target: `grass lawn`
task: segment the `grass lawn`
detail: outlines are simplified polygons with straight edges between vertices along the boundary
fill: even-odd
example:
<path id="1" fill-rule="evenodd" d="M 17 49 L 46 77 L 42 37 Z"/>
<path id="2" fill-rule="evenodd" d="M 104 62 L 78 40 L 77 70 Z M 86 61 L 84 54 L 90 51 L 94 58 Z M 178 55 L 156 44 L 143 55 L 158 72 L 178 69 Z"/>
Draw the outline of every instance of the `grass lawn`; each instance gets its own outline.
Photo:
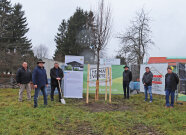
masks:
<path id="1" fill-rule="evenodd" d="M 181 105 L 176 103 L 175 108 L 171 109 L 166 109 L 164 106 L 164 97 L 162 96 L 154 95 L 154 102 L 152 103 L 144 102 L 143 99 L 144 98 L 143 94 L 133 95 L 130 100 L 123 100 L 122 95 L 113 95 L 112 100 L 112 104 L 105 102 L 103 95 L 100 96 L 100 100 L 95 103 L 94 100 L 94 95 L 91 95 L 91 99 L 88 105 L 85 104 L 85 99 L 66 99 L 67 104 L 63 105 L 57 101 L 57 95 L 55 98 L 56 101 L 52 102 L 48 99 L 48 106 L 45 107 L 43 104 L 43 98 L 41 95 L 39 98 L 38 108 L 34 109 L 33 106 L 33 101 L 29 102 L 29 101 L 18 102 L 18 90 L 14 89 L 0 89 L 0 135 L 47 135 L 58 134 L 77 135 L 75 134 L 84 135 L 121 135 L 125 134 L 136 135 L 142 135 L 146 134 L 151 135 L 186 135 L 186 104 Z M 24 99 L 26 96 L 26 91 L 24 94 Z"/>

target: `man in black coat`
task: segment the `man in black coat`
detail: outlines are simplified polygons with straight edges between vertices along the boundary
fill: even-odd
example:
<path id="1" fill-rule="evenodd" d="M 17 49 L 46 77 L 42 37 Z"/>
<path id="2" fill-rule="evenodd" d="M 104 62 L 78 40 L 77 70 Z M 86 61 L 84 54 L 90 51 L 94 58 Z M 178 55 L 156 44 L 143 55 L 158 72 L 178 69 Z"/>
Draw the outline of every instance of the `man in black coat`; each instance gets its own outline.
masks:
<path id="1" fill-rule="evenodd" d="M 19 86 L 20 86 L 19 95 L 19 101 L 22 102 L 23 91 L 26 89 L 27 91 L 27 99 L 30 100 L 31 100 L 31 88 L 30 83 L 32 80 L 32 74 L 30 70 L 29 71 L 28 66 L 26 62 L 23 62 L 22 67 L 18 69 L 17 73 L 16 74 L 16 80 Z"/>
<path id="2" fill-rule="evenodd" d="M 167 73 L 168 72 L 165 76 L 165 85 L 166 101 L 166 107 L 171 107 L 171 109 L 174 105 L 175 90 L 177 89 L 177 86 L 179 82 L 179 79 L 176 73 L 172 72 L 172 67 L 169 66 L 167 69 Z M 171 94 L 171 104 L 169 104 L 169 97 Z"/>
<path id="3" fill-rule="evenodd" d="M 131 71 L 127 70 L 130 68 L 128 66 L 124 66 L 123 79 L 123 84 L 124 96 L 125 100 L 126 98 L 129 99 L 129 86 L 130 82 L 132 79 L 132 75 Z"/>
<path id="4" fill-rule="evenodd" d="M 51 82 L 51 101 L 54 101 L 54 92 L 56 87 L 57 87 L 59 96 L 59 101 L 60 103 L 61 95 L 59 87 L 59 84 L 61 87 L 61 82 L 63 77 L 64 77 L 64 74 L 61 68 L 59 68 L 59 64 L 56 62 L 55 61 L 54 67 L 50 70 Z M 60 84 L 58 83 L 59 81 L 60 83 Z"/>
<path id="5" fill-rule="evenodd" d="M 153 76 L 152 72 L 151 72 L 149 67 L 146 67 L 145 69 L 146 71 L 143 76 L 142 81 L 144 85 L 145 99 L 146 102 L 148 98 L 148 92 L 150 96 L 150 103 L 151 103 L 153 99 L 152 96 L 152 82 Z"/>

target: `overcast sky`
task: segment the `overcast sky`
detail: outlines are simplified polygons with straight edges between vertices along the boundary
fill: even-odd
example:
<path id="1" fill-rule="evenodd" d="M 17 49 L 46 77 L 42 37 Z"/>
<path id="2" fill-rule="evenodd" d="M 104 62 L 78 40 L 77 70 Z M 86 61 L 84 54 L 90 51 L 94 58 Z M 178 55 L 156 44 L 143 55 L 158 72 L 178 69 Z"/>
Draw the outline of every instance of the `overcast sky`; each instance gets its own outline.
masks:
<path id="1" fill-rule="evenodd" d="M 143 7 L 149 12 L 150 10 L 150 15 L 153 21 L 152 20 L 151 26 L 153 34 L 153 40 L 156 46 L 152 48 L 150 52 L 150 56 L 186 56 L 186 0 L 106 0 L 106 2 L 110 4 L 112 11 L 112 16 L 113 20 L 112 27 L 112 38 L 108 45 L 106 57 L 114 57 L 119 46 L 120 42 L 116 37 L 118 33 L 124 32 L 129 25 L 130 27 L 130 22 L 135 16 L 136 11 L 138 11 Z M 49 49 L 49 56 L 50 58 L 54 55 L 55 47 L 54 36 L 56 35 L 58 27 L 62 20 L 63 19 L 68 19 L 75 11 L 77 7 L 81 7 L 85 10 L 91 10 L 95 11 L 99 0 L 11 0 L 13 4 L 18 2 L 22 4 L 27 18 L 30 30 L 28 33 L 28 38 L 32 39 L 33 47 L 41 44 L 47 45 Z"/>

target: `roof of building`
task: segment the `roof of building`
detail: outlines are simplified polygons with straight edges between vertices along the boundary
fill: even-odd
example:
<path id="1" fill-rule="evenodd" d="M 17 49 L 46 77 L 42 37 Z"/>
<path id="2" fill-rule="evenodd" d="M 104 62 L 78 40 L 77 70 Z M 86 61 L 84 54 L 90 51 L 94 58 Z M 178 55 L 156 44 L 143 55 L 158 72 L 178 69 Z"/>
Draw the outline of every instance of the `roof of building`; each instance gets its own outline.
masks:
<path id="1" fill-rule="evenodd" d="M 186 56 L 185 58 L 183 57 L 150 57 L 148 63 L 148 64 L 159 63 L 169 63 L 169 65 L 176 65 L 176 63 L 186 63 Z"/>
<path id="2" fill-rule="evenodd" d="M 65 64 L 69 65 L 74 66 L 80 67 L 78 66 L 82 66 L 84 65 L 76 61 L 73 61 Z"/>

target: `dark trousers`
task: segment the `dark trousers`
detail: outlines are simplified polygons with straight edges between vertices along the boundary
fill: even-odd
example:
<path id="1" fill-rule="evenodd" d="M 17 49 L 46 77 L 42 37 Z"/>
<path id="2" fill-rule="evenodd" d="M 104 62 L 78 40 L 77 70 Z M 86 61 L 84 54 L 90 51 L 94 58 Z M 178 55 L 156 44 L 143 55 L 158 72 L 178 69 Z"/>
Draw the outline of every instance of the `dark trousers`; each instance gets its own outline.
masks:
<path id="1" fill-rule="evenodd" d="M 174 104 L 175 91 L 166 90 L 165 92 L 166 94 L 165 98 L 166 96 L 166 105 L 167 107 L 172 106 L 173 108 Z M 171 105 L 169 102 L 169 97 L 171 94 Z"/>
<path id="2" fill-rule="evenodd" d="M 51 95 L 51 101 L 54 101 L 54 92 L 56 88 L 57 88 L 59 96 L 59 102 L 61 98 L 61 94 L 60 91 L 59 86 L 51 85 L 51 92 L 50 97 Z"/>
<path id="3" fill-rule="evenodd" d="M 129 100 L 129 82 L 123 82 L 123 88 L 124 94 L 124 98 L 128 98 Z"/>
<path id="4" fill-rule="evenodd" d="M 37 105 L 37 101 L 39 94 L 40 90 L 41 90 L 44 98 L 44 105 L 47 105 L 47 95 L 45 90 L 45 86 L 38 88 L 35 89 L 34 100 L 34 107 L 37 107 L 38 103 Z"/>

